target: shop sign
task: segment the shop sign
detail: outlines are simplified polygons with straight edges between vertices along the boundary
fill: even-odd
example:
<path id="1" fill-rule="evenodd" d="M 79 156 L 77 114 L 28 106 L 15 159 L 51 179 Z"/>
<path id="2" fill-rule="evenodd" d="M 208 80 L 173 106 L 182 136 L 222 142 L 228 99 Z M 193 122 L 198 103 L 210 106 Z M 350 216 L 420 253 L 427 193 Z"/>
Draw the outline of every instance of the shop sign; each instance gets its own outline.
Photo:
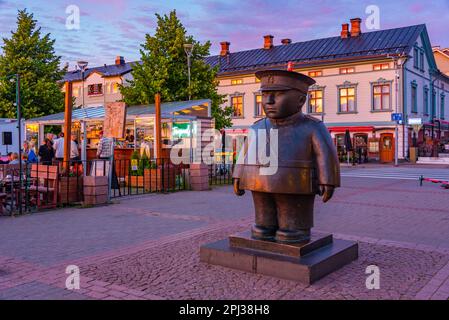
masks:
<path id="1" fill-rule="evenodd" d="M 190 124 L 188 123 L 173 123 L 172 129 L 172 133 L 173 139 L 189 138 L 190 137 L 191 129 Z"/>
<path id="2" fill-rule="evenodd" d="M 408 121 L 408 125 L 422 125 L 423 121 L 422 122 L 422 118 L 409 118 Z"/>
<path id="3" fill-rule="evenodd" d="M 138 160 L 136 159 L 131 159 L 131 170 L 133 171 L 137 171 L 138 169 Z"/>

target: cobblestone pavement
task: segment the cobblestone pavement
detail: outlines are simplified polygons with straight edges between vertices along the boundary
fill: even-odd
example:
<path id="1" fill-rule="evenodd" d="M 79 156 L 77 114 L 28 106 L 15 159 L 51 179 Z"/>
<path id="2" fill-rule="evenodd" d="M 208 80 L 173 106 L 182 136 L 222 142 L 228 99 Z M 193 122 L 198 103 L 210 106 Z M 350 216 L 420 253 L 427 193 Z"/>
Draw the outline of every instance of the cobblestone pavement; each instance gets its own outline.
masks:
<path id="1" fill-rule="evenodd" d="M 326 204 L 317 199 L 315 213 L 315 230 L 333 232 L 336 238 L 357 240 L 360 246 L 359 259 L 310 286 L 304 286 L 294 282 L 199 263 L 199 248 L 201 244 L 224 238 L 228 235 L 248 228 L 251 224 L 253 207 L 250 193 L 241 198 L 234 196 L 229 185 L 204 192 L 182 192 L 166 195 L 150 195 L 124 200 L 109 206 L 85 209 L 72 208 L 13 218 L 0 217 L 0 299 L 415 299 L 449 299 L 449 191 L 429 183 L 420 188 L 417 181 L 358 178 L 343 178 L 343 187 L 338 189 L 333 200 Z M 378 265 L 381 273 L 380 290 L 368 290 L 365 286 L 367 265 Z M 65 284 L 68 276 L 65 272 L 68 265 L 80 266 L 81 272 L 80 290 L 67 290 Z"/>

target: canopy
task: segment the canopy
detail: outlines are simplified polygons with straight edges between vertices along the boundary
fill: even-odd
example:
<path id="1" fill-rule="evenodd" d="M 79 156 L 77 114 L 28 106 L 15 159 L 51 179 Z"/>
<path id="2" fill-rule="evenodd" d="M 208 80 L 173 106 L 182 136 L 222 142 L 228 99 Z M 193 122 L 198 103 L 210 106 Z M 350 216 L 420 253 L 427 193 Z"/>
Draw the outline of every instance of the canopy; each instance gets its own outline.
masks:
<path id="1" fill-rule="evenodd" d="M 173 118 L 171 117 L 192 119 L 200 116 L 203 117 L 211 117 L 211 102 L 208 98 L 201 100 L 197 100 L 161 103 L 161 116 L 164 118 Z M 90 107 L 75 109 L 72 112 L 72 121 L 87 120 L 103 120 L 105 113 L 104 106 L 99 106 L 97 107 Z M 149 105 L 128 106 L 127 110 L 127 119 L 131 120 L 133 119 L 154 116 L 155 112 L 155 104 Z M 26 120 L 26 123 L 64 123 L 64 112 L 55 114 L 49 115 Z"/>

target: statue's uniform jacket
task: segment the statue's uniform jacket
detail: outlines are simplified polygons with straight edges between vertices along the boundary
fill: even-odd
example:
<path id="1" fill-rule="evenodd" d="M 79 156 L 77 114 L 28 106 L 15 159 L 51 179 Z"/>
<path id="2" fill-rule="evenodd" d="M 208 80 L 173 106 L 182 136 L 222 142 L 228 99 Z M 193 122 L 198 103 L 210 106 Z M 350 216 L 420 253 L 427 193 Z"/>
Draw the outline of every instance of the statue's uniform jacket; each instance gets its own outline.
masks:
<path id="1" fill-rule="evenodd" d="M 278 135 L 278 169 L 273 175 L 261 175 L 259 169 L 264 166 L 258 163 L 248 163 L 249 151 L 254 143 L 241 150 L 239 157 L 244 157 L 244 162 L 239 161 L 234 168 L 233 178 L 240 178 L 240 189 L 269 193 L 284 194 L 313 195 L 318 194 L 318 185 L 330 185 L 336 187 L 340 187 L 340 168 L 335 148 L 328 130 L 321 121 L 311 116 L 299 112 L 289 117 L 278 120 L 264 118 L 253 124 L 250 129 L 257 135 L 258 130 L 269 133 L 271 129 L 277 129 Z M 258 145 L 258 139 L 249 139 Z M 270 150 L 269 153 L 276 152 L 276 150 Z M 267 150 L 269 143 L 269 139 L 267 139 Z"/>

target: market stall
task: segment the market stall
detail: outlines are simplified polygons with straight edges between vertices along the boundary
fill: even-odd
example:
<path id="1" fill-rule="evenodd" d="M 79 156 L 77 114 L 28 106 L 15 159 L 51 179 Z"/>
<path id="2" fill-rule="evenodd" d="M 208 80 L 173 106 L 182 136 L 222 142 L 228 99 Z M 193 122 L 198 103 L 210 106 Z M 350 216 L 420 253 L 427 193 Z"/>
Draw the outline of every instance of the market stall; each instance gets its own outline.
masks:
<path id="1" fill-rule="evenodd" d="M 169 158 L 171 148 L 177 144 L 182 144 L 188 153 L 192 154 L 197 146 L 201 148 L 201 143 L 197 143 L 197 127 L 213 128 L 213 121 L 211 121 L 211 103 L 209 99 L 191 101 L 162 103 L 161 109 L 162 125 L 161 131 L 162 145 L 162 155 L 156 155 L 153 145 L 156 136 L 155 117 L 155 105 L 127 106 L 125 129 L 126 134 L 123 138 L 114 140 L 114 160 L 125 159 L 129 160 L 134 151 L 142 149 L 149 154 L 149 158 Z M 95 159 L 98 144 L 104 124 L 105 110 L 103 106 L 96 107 L 75 109 L 72 113 L 72 133 L 78 143 L 82 160 L 88 160 Z M 40 145 L 48 132 L 48 128 L 61 131 L 61 127 L 64 123 L 64 112 L 37 118 L 30 119 L 25 122 L 27 138 L 37 139 Z"/>

